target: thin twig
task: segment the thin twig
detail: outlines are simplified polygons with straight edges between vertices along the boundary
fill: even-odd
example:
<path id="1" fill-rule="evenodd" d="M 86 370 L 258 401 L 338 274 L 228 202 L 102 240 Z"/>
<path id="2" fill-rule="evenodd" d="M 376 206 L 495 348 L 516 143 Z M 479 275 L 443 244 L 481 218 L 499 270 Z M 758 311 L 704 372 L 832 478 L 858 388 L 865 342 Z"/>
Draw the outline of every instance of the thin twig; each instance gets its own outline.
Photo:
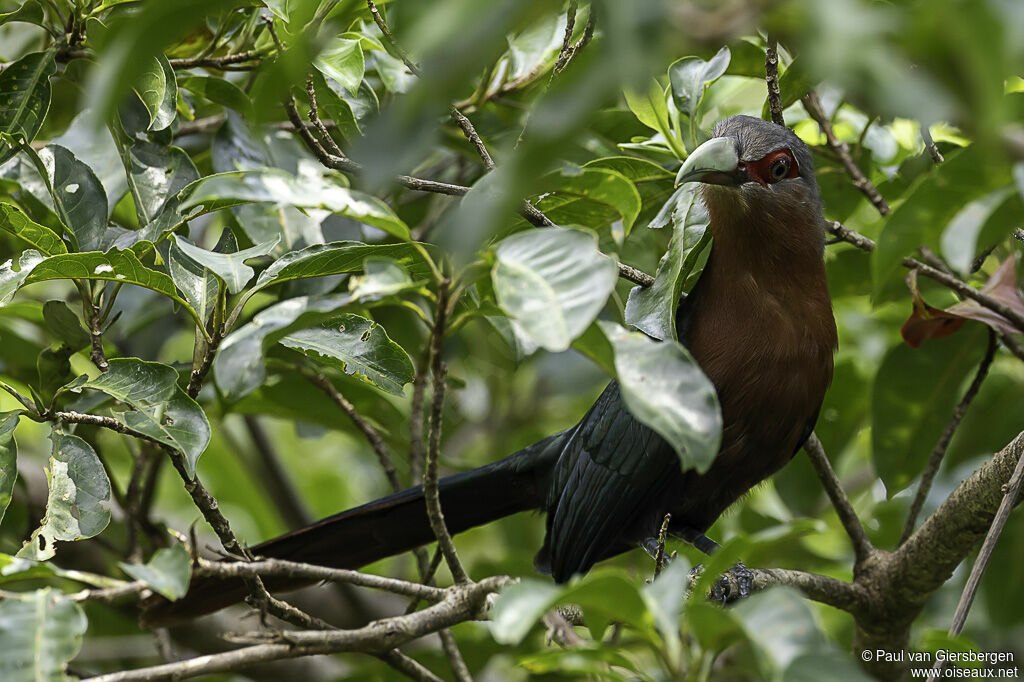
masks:
<path id="1" fill-rule="evenodd" d="M 355 407 L 343 396 L 326 376 L 306 371 L 300 369 L 300 373 L 316 386 L 339 407 L 366 438 L 377 457 L 393 490 L 397 492 L 402 488 L 388 448 L 378 431 L 359 414 Z"/>
<path id="2" fill-rule="evenodd" d="M 91 344 L 90 359 L 93 363 L 101 372 L 105 372 L 109 371 L 109 365 L 103 347 L 101 312 L 100 308 L 91 300 L 85 303 L 90 310 L 88 318 L 90 339 Z"/>
<path id="3" fill-rule="evenodd" d="M 1001 315 L 1008 320 L 1016 327 L 1024 332 L 1024 315 L 997 300 L 991 298 L 954 276 L 949 275 L 916 259 L 906 256 L 901 262 L 904 267 L 917 270 L 921 274 L 945 286 L 967 298 L 974 300 L 983 306 Z M 874 241 L 856 232 L 845 227 L 836 221 L 832 221 L 826 225 L 827 230 L 842 240 L 855 246 L 861 250 L 870 253 L 875 249 L 876 245 Z"/>
<path id="4" fill-rule="evenodd" d="M 443 649 L 454 677 L 457 682 L 472 682 L 471 675 L 456 641 L 450 629 L 444 628 L 437 633 L 441 641 Z"/>
<path id="5" fill-rule="evenodd" d="M 411 484 L 415 485 L 422 482 L 423 463 L 425 459 L 424 432 L 424 403 L 426 386 L 429 375 L 430 351 L 430 338 L 428 338 L 421 354 L 413 384 L 410 413 L 410 448 L 409 457 Z"/>
<path id="6" fill-rule="evenodd" d="M 655 559 L 655 566 L 654 577 L 657 578 L 664 568 L 666 557 L 666 552 L 665 547 L 668 529 L 671 518 L 671 513 L 666 513 L 660 527 L 657 540 L 658 544 Z"/>
<path id="7" fill-rule="evenodd" d="M 435 675 L 428 669 L 423 666 L 415 660 L 402 653 L 397 649 L 393 649 L 378 656 L 381 660 L 394 669 L 408 677 L 419 682 L 444 682 L 441 678 Z"/>
<path id="8" fill-rule="evenodd" d="M 765 64 L 766 82 L 771 120 L 778 125 L 785 126 L 785 121 L 783 115 L 783 107 L 779 82 L 779 61 L 777 49 L 777 41 L 770 37 L 767 42 Z"/>
<path id="9" fill-rule="evenodd" d="M 830 463 L 821 443 L 813 431 L 804 446 L 804 447 L 843 526 L 853 545 L 857 564 L 862 563 L 875 551 L 841 484 Z"/>
<path id="10" fill-rule="evenodd" d="M 76 602 L 96 602 L 108 604 L 126 597 L 136 597 L 150 589 L 148 585 L 140 581 L 136 581 L 109 588 L 88 589 L 65 595 L 66 599 Z"/>
<path id="11" fill-rule="evenodd" d="M 940 164 L 944 162 L 944 158 L 931 135 L 928 125 L 922 122 L 920 125 L 920 133 L 922 140 L 932 159 L 936 164 Z"/>
<path id="12" fill-rule="evenodd" d="M 876 188 L 861 171 L 851 157 L 848 145 L 837 137 L 816 93 L 812 89 L 802 100 L 805 109 L 812 119 L 817 122 L 829 145 L 839 156 L 842 164 L 851 178 L 852 184 L 864 194 L 882 216 L 889 215 L 891 208 Z"/>
<path id="13" fill-rule="evenodd" d="M 168 60 L 171 66 L 176 69 L 203 68 L 210 68 L 224 70 L 225 66 L 240 64 L 246 62 L 255 62 L 251 68 L 258 66 L 263 56 L 259 50 L 253 49 L 238 53 L 214 57 L 203 56 Z"/>
<path id="14" fill-rule="evenodd" d="M 445 524 L 439 496 L 438 483 L 438 465 L 443 409 L 445 395 L 447 370 L 442 356 L 442 345 L 447 319 L 450 281 L 445 279 L 439 282 L 435 318 L 430 344 L 431 370 L 433 376 L 432 385 L 433 393 L 430 417 L 430 426 L 426 456 L 423 487 L 428 517 L 433 531 L 456 584 L 467 583 L 469 579 L 459 559 L 450 534 Z"/>
<path id="15" fill-rule="evenodd" d="M 317 100 L 312 72 L 307 75 L 306 87 L 309 110 L 308 117 L 314 128 L 319 134 L 321 140 L 330 152 L 340 157 L 345 155 L 331 136 L 325 125 L 324 125 L 319 116 Z"/>
<path id="16" fill-rule="evenodd" d="M 279 559 L 259 559 L 249 562 L 228 562 L 212 561 L 200 558 L 195 572 L 200 575 L 212 575 L 222 578 L 260 577 L 293 578 L 314 581 L 325 581 L 375 589 L 435 603 L 444 599 L 446 594 L 445 589 L 413 582 L 379 576 L 348 569 L 339 569 Z"/>
<path id="17" fill-rule="evenodd" d="M 212 366 L 215 357 L 221 341 L 223 337 L 223 329 L 217 324 L 211 334 L 211 340 L 206 343 L 206 349 L 199 361 L 192 369 L 186 391 L 187 394 L 193 399 L 197 398 L 207 375 Z"/>
<path id="18" fill-rule="evenodd" d="M 924 471 L 913 502 L 908 513 L 908 518 L 898 545 L 902 545 L 913 533 L 921 509 L 927 497 L 953 435 L 964 417 L 970 404 L 978 393 L 992 363 L 997 347 L 996 336 L 993 331 L 989 330 L 988 346 L 985 354 L 970 385 L 958 404 L 929 457 L 928 463 Z"/>
<path id="19" fill-rule="evenodd" d="M 553 75 L 561 72 L 568 63 L 572 56 L 572 36 L 575 24 L 578 0 L 569 0 L 566 12 L 566 24 L 564 32 L 562 45 L 555 63 L 553 71 Z"/>
<path id="20" fill-rule="evenodd" d="M 361 165 L 346 157 L 340 157 L 329 153 L 310 131 L 301 121 L 294 100 L 284 102 L 286 111 L 294 127 L 299 133 L 308 148 L 325 167 L 349 173 L 360 173 L 362 169 Z M 463 196 L 469 192 L 471 188 L 466 186 L 423 179 L 405 175 L 400 175 L 395 178 L 398 184 L 410 190 L 436 193 L 453 196 Z M 642 286 L 649 287 L 654 283 L 654 277 L 634 267 L 619 262 L 619 276 Z M 533 225 L 540 227 L 551 227 L 555 224 L 535 207 L 524 201 L 520 207 L 520 214 Z"/>

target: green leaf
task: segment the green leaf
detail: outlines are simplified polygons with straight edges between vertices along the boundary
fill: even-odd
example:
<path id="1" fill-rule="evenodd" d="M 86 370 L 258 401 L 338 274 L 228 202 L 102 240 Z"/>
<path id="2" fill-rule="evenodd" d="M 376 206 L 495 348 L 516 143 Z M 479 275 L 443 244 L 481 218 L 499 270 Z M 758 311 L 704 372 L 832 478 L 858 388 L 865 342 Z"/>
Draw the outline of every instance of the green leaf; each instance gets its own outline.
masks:
<path id="1" fill-rule="evenodd" d="M 252 278 L 255 274 L 253 269 L 244 263 L 245 260 L 266 255 L 270 253 L 280 240 L 277 238 L 234 253 L 219 253 L 203 249 L 192 244 L 183 238 L 177 237 L 175 242 L 180 251 L 197 263 L 207 268 L 224 281 L 230 294 L 238 294 Z"/>
<path id="2" fill-rule="evenodd" d="M 44 254 L 49 255 L 67 253 L 67 248 L 60 236 L 49 228 L 34 222 L 26 216 L 22 210 L 12 204 L 0 202 L 0 227 L 30 244 Z"/>
<path id="3" fill-rule="evenodd" d="M 246 115 L 251 114 L 252 106 L 250 99 L 238 86 L 224 79 L 210 76 L 194 76 L 190 75 L 181 79 L 179 83 L 181 87 L 214 103 L 219 104 Z"/>
<path id="4" fill-rule="evenodd" d="M 17 444 L 14 438 L 14 431 L 19 421 L 20 411 L 0 413 L 0 522 L 2 522 L 6 510 L 12 498 L 14 486 L 17 479 Z"/>
<path id="5" fill-rule="evenodd" d="M 140 225 L 145 227 L 162 215 L 173 220 L 178 217 L 176 195 L 187 186 L 199 180 L 200 176 L 188 154 L 178 147 L 163 147 L 149 142 L 135 141 L 127 151 L 128 184 L 133 198 Z M 155 240 L 157 235 L 146 239 Z M 161 224 L 161 229 L 170 228 Z"/>
<path id="6" fill-rule="evenodd" d="M 13 297 L 18 288 L 23 284 L 38 264 L 42 263 L 45 259 L 39 252 L 32 249 L 27 249 L 20 254 L 17 270 L 13 265 L 13 261 L 9 260 L 0 266 L 0 306 L 6 305 Z"/>
<path id="7" fill-rule="evenodd" d="M 87 619 L 81 607 L 50 587 L 26 593 L 18 599 L 7 599 L 0 603 L 0 677 L 8 682 L 63 681 L 69 679 L 65 672 L 68 662 L 78 655 L 87 626 Z"/>
<path id="8" fill-rule="evenodd" d="M 0 14 L 0 26 L 8 23 L 19 22 L 29 23 L 44 27 L 44 15 L 42 7 L 38 0 L 27 0 L 21 6 L 14 10 Z"/>
<path id="9" fill-rule="evenodd" d="M 911 254 L 923 244 L 938 252 L 942 230 L 965 204 L 1006 183 L 1006 174 L 1001 164 L 992 162 L 985 151 L 975 144 L 958 153 L 948 155 L 947 160 L 922 176 L 906 194 L 906 198 L 887 217 L 872 257 L 873 296 L 879 300 L 888 286 L 896 279 L 902 259 Z"/>
<path id="10" fill-rule="evenodd" d="M 326 76 L 334 79 L 355 96 L 364 75 L 364 58 L 362 48 L 359 40 L 335 37 L 313 62 L 314 66 Z"/>
<path id="11" fill-rule="evenodd" d="M 489 625 L 492 635 L 496 641 L 502 644 L 518 644 L 524 639 L 534 625 L 556 602 L 563 588 L 548 581 L 532 578 L 524 578 L 501 591 L 491 611 Z"/>
<path id="12" fill-rule="evenodd" d="M 141 581 L 166 598 L 172 600 L 181 598 L 187 591 L 191 575 L 191 559 L 183 544 L 175 543 L 170 548 L 158 549 L 146 565 L 132 564 L 120 562 L 119 567 L 127 574 L 136 580 Z"/>
<path id="13" fill-rule="evenodd" d="M 617 324 L 600 321 L 600 325 L 615 350 L 615 366 L 622 395 L 629 410 L 636 418 L 662 436 L 675 450 L 680 457 L 683 470 L 695 469 L 700 473 L 707 471 L 717 454 L 721 439 L 722 419 L 715 388 L 686 349 L 676 341 L 657 342 L 642 334 L 629 332 Z"/>
<path id="14" fill-rule="evenodd" d="M 151 131 L 158 131 L 166 129 L 174 120 L 176 113 L 177 91 L 174 72 L 167 59 L 163 54 L 157 54 L 148 61 L 136 84 L 135 90 L 149 115 L 150 121 L 147 129 Z"/>
<path id="15" fill-rule="evenodd" d="M 682 644 L 679 632 L 679 621 L 684 607 L 686 594 L 690 581 L 690 565 L 684 556 L 675 558 L 653 582 L 641 588 L 640 593 L 665 643 L 669 659 L 675 667 L 680 660 L 682 651 Z"/>
<path id="16" fill-rule="evenodd" d="M 49 79 L 55 72 L 54 52 L 48 51 L 29 54 L 8 65 L 0 74 L 0 133 L 5 133 L 17 138 L 22 144 L 27 144 L 33 140 L 41 127 L 50 104 L 51 90 Z M 18 151 L 18 147 L 0 141 L 0 164 L 4 163 Z"/>
<path id="17" fill-rule="evenodd" d="M 977 254 L 979 245 L 987 248 L 994 242 L 1006 237 L 1015 227 L 1022 212 L 1020 197 L 1014 192 L 1012 187 L 1003 187 L 963 206 L 949 222 L 941 236 L 942 256 L 956 272 L 967 274 Z"/>
<path id="18" fill-rule="evenodd" d="M 342 241 L 310 246 L 300 250 L 287 253 L 264 270 L 257 279 L 254 289 L 260 289 L 272 285 L 298 279 L 362 271 L 365 262 L 373 258 L 387 258 L 399 263 L 417 277 L 429 275 L 429 269 L 418 250 L 411 244 L 368 245 L 357 242 Z M 424 248 L 432 248 L 426 245 L 420 245 Z"/>
<path id="19" fill-rule="evenodd" d="M 586 356 L 611 376 L 615 376 L 614 357 L 614 350 L 604 333 L 600 328 L 598 322 L 596 321 L 589 325 L 585 331 L 573 341 L 572 347 Z M 507 323 L 507 319 L 499 318 L 503 321 Z"/>
<path id="20" fill-rule="evenodd" d="M 208 444 L 211 436 L 210 424 L 202 408 L 177 385 L 178 374 L 172 367 L 160 363 L 143 361 L 137 358 L 117 358 L 109 360 L 109 371 L 68 388 L 77 392 L 86 388 L 98 390 L 129 406 L 126 411 L 114 411 L 112 416 L 130 429 L 148 436 L 177 450 L 184 455 L 187 473 L 191 476 L 195 473 L 196 462 Z"/>
<path id="21" fill-rule="evenodd" d="M 732 56 L 728 47 L 722 47 L 710 60 L 706 61 L 697 57 L 685 57 L 674 62 L 668 70 L 673 98 L 678 109 L 693 119 L 703 98 L 706 87 L 725 74 Z"/>
<path id="22" fill-rule="evenodd" d="M 56 212 L 68 230 L 73 243 L 81 250 L 95 250 L 101 247 L 107 224 L 107 200 L 104 188 L 92 170 L 84 163 L 80 161 L 68 150 L 57 145 L 51 144 L 38 151 L 38 158 L 45 170 Z"/>
<path id="23" fill-rule="evenodd" d="M 985 329 L 982 325 L 974 324 L 949 337 L 931 340 L 916 350 L 902 343 L 889 350 L 878 370 L 872 390 L 871 410 L 872 420 L 872 458 L 876 472 L 885 484 L 888 495 L 892 496 L 909 485 L 924 467 L 929 455 L 960 398 L 960 388 L 965 379 L 978 364 L 983 356 Z"/>
<path id="24" fill-rule="evenodd" d="M 64 300 L 50 300 L 43 305 L 42 312 L 45 323 L 57 337 L 73 351 L 77 351 L 90 344 L 90 336 L 78 316 Z"/>
<path id="25" fill-rule="evenodd" d="M 262 202 L 288 205 L 303 208 L 321 208 L 378 228 L 400 239 L 409 240 L 409 228 L 383 201 L 367 194 L 347 188 L 317 176 L 296 177 L 280 169 L 267 168 L 262 170 L 228 172 L 205 177 L 192 188 L 181 207 L 186 208 L 209 202 L 257 203 Z"/>
<path id="26" fill-rule="evenodd" d="M 682 159 L 686 157 L 686 152 L 679 140 L 675 137 L 669 117 L 665 90 L 652 78 L 646 92 L 642 93 L 627 89 L 624 93 L 627 104 L 630 109 L 643 124 L 659 132 L 677 159 Z"/>
<path id="27" fill-rule="evenodd" d="M 623 175 L 613 170 L 594 167 L 586 167 L 560 171 L 549 175 L 541 181 L 541 193 L 543 197 L 538 203 L 538 208 L 557 225 L 583 225 L 595 230 L 621 218 L 624 235 L 628 235 L 641 209 L 641 198 L 634 184 Z"/>
<path id="28" fill-rule="evenodd" d="M 782 682 L 819 682 L 822 678 L 822 671 L 827 670 L 829 682 L 871 682 L 875 679 L 867 674 L 860 665 L 853 660 L 849 655 L 838 651 L 831 651 L 827 653 L 798 654 L 786 668 L 782 676 Z"/>
<path id="29" fill-rule="evenodd" d="M 826 641 L 804 597 L 792 588 L 777 587 L 743 599 L 733 608 L 733 612 L 754 648 L 762 679 L 774 679 L 800 655 L 821 653 L 826 650 Z"/>
<path id="30" fill-rule="evenodd" d="M 300 351 L 306 356 L 377 386 L 383 390 L 398 396 L 404 395 L 403 386 L 413 380 L 415 371 L 412 361 L 403 348 L 389 338 L 383 327 L 368 319 L 351 313 L 331 319 L 316 328 L 295 331 L 281 338 L 280 343 L 285 346 Z"/>
<path id="31" fill-rule="evenodd" d="M 614 260 L 600 252 L 594 234 L 573 229 L 549 228 L 521 232 L 505 239 L 498 245 L 492 278 L 497 302 L 511 317 L 518 337 L 529 345 L 557 352 L 567 349 L 573 340 L 582 334 L 603 308 L 617 281 L 617 267 Z"/>
<path id="32" fill-rule="evenodd" d="M 59 279 L 80 279 L 105 280 L 141 286 L 165 295 L 183 305 L 194 318 L 198 319 L 197 313 L 185 299 L 178 295 L 172 279 L 167 274 L 145 267 L 131 250 L 112 249 L 106 253 L 92 252 L 61 254 L 40 260 L 40 253 L 27 249 L 22 255 L 23 272 L 27 255 L 32 268 L 26 276 L 21 278 L 15 288 L 22 283 L 26 284 Z M 14 289 L 7 294 L 4 268 L 0 267 L 0 305 L 11 299 Z"/>
<path id="33" fill-rule="evenodd" d="M 211 315 L 215 308 L 218 295 L 218 279 L 213 273 L 184 254 L 176 243 L 172 242 L 168 250 L 168 268 L 172 279 L 177 288 L 196 311 L 198 320 L 204 323 L 209 320 Z"/>
<path id="34" fill-rule="evenodd" d="M 53 445 L 48 472 L 49 493 L 45 515 L 39 528 L 35 530 L 16 557 L 41 561 L 54 557 L 56 541 L 72 541 L 92 537 L 100 533 L 109 523 L 111 513 L 100 505 L 110 499 L 110 483 L 104 468 L 92 447 L 79 437 L 52 431 L 50 437 Z"/>
<path id="35" fill-rule="evenodd" d="M 673 226 L 673 233 L 668 249 L 659 262 L 654 284 L 649 287 L 634 287 L 630 292 L 625 311 L 625 321 L 648 335 L 660 340 L 676 339 L 676 310 L 679 304 L 684 284 L 696 265 L 697 258 L 710 242 L 711 234 L 708 230 L 708 214 L 702 202 L 698 200 L 692 184 L 680 188 L 665 205 L 673 207 L 670 213 Z M 664 209 L 651 223 L 651 227 L 662 227 Z"/>

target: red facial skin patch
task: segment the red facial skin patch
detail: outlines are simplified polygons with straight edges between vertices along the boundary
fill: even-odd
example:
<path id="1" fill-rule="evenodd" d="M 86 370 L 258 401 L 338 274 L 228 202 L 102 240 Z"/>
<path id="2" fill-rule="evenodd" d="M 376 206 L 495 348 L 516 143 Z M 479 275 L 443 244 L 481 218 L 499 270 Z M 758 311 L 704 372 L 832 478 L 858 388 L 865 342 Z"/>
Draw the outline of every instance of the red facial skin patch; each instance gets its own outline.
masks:
<path id="1" fill-rule="evenodd" d="M 741 162 L 740 169 L 745 171 L 750 179 L 766 188 L 770 185 L 785 179 L 795 178 L 799 176 L 799 167 L 790 149 L 781 149 L 770 153 L 759 161 Z M 780 159 L 788 160 L 788 169 L 784 175 L 774 176 L 772 172 L 772 166 Z"/>

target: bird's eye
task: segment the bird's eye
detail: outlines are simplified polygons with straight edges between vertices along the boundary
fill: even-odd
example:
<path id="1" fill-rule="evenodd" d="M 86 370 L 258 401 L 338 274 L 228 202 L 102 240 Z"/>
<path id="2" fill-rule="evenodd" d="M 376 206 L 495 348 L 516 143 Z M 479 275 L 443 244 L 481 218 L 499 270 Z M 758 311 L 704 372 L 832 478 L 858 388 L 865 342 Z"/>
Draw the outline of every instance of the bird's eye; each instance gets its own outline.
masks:
<path id="1" fill-rule="evenodd" d="M 787 177 L 790 170 L 790 160 L 786 157 L 780 157 L 772 163 L 769 170 L 771 178 L 771 182 L 777 182 Z"/>

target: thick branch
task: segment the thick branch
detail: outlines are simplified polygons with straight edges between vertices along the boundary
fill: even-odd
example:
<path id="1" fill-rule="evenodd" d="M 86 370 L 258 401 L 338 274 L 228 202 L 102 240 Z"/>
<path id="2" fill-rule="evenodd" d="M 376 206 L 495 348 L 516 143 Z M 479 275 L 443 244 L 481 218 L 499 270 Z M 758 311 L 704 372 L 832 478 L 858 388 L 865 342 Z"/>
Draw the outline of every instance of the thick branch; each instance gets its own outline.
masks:
<path id="1" fill-rule="evenodd" d="M 184 679 L 221 672 L 232 671 L 263 662 L 313 655 L 355 651 L 376 654 L 384 654 L 410 641 L 455 624 L 480 617 L 488 594 L 499 590 L 509 582 L 508 577 L 493 577 L 474 584 L 456 585 L 448 589 L 444 601 L 412 614 L 382 619 L 356 630 L 333 630 L 302 632 L 286 632 L 274 634 L 255 633 L 246 640 L 274 638 L 274 642 L 250 645 L 230 652 L 197 657 L 179 662 L 97 676 L 90 679 L 94 682 L 153 682 Z"/>

